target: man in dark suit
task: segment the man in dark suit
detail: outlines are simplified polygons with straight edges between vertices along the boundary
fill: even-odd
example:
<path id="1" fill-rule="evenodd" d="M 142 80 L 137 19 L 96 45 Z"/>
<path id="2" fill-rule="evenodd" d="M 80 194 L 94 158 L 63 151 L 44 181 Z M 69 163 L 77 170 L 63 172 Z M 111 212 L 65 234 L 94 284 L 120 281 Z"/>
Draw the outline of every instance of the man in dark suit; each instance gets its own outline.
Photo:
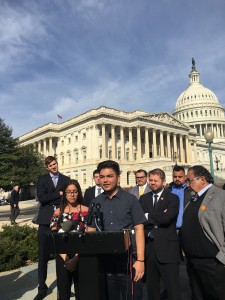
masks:
<path id="1" fill-rule="evenodd" d="M 176 228 L 176 222 L 179 210 L 179 199 L 177 195 L 171 193 L 168 189 L 163 189 L 166 183 L 164 170 L 159 169 L 155 169 L 149 172 L 149 181 L 151 192 L 148 193 L 141 196 L 140 201 L 141 204 L 148 220 L 146 227 L 147 240 L 146 253 L 146 277 L 148 293 L 148 300 L 160 300 L 160 277 L 162 277 L 165 286 L 168 292 L 169 300 L 181 300 L 179 284 L 179 264 L 180 260 L 179 243 Z"/>
<path id="2" fill-rule="evenodd" d="M 16 222 L 16 218 L 17 218 L 20 212 L 19 205 L 18 206 L 19 200 L 19 193 L 20 187 L 17 183 L 14 187 L 12 193 L 11 191 L 10 202 L 10 208 L 11 212 L 10 216 L 11 224 L 12 225 L 18 224 Z"/>
<path id="3" fill-rule="evenodd" d="M 58 171 L 58 164 L 54 156 L 48 156 L 45 160 L 45 165 L 49 173 L 39 177 L 37 185 L 37 196 L 40 203 L 39 211 L 36 223 L 39 224 L 38 233 L 38 255 L 39 259 L 38 264 L 38 280 L 39 284 L 38 289 L 38 293 L 34 299 L 35 300 L 39 300 L 44 299 L 47 294 L 48 287 L 45 282 L 47 277 L 47 267 L 49 256 L 45 250 L 45 240 L 48 232 L 50 232 L 50 221 L 55 209 L 59 207 L 60 202 L 62 194 L 63 186 L 69 181 L 69 177 L 65 176 Z"/>
<path id="4" fill-rule="evenodd" d="M 187 268 L 192 295 L 192 299 L 197 300 L 225 300 L 225 239 L 224 235 L 225 227 L 225 191 L 215 186 L 213 178 L 207 169 L 200 165 L 192 166 L 188 171 L 186 182 L 196 194 L 190 202 L 186 206 L 184 210 L 183 223 L 181 233 L 182 244 L 187 264 Z"/>
<path id="5" fill-rule="evenodd" d="M 145 194 L 151 191 L 149 185 L 147 181 L 147 172 L 145 170 L 141 169 L 140 169 L 136 171 L 135 176 L 137 185 L 129 190 L 129 194 L 130 193 L 134 195 L 139 199 L 141 195 Z"/>
<path id="6" fill-rule="evenodd" d="M 84 202 L 84 205 L 89 207 L 91 200 L 92 200 L 104 191 L 101 187 L 100 185 L 99 176 L 99 172 L 96 168 L 93 173 L 93 178 L 95 182 L 95 186 L 88 188 L 85 190 L 83 202 Z"/>

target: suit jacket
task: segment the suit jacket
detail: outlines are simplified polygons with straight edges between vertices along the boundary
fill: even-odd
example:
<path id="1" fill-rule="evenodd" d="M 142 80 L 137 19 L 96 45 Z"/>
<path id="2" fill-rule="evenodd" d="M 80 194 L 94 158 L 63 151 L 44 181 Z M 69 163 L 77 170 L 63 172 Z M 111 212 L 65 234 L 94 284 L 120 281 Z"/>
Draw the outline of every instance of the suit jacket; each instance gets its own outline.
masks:
<path id="1" fill-rule="evenodd" d="M 138 200 L 139 198 L 139 187 L 137 184 L 137 186 L 130 188 L 129 193 L 130 193 L 136 196 Z M 148 186 L 146 186 L 143 194 L 149 193 L 151 190 L 149 184 L 146 185 Z"/>
<path id="2" fill-rule="evenodd" d="M 204 198 L 200 208 L 198 214 L 199 221 L 203 229 L 203 231 L 207 238 L 217 246 L 218 250 L 216 257 L 219 261 L 225 265 L 225 238 L 224 234 L 225 230 L 225 191 L 212 185 L 208 190 Z M 185 209 L 189 206 L 187 205 Z"/>
<path id="3" fill-rule="evenodd" d="M 16 191 L 14 188 L 12 192 L 11 191 L 10 201 L 10 205 L 14 205 L 14 204 L 18 205 L 20 194 L 19 196 L 19 191 Z"/>
<path id="4" fill-rule="evenodd" d="M 38 215 L 36 223 L 39 224 L 48 225 L 54 212 L 54 206 L 60 204 L 61 197 L 58 191 L 62 191 L 64 186 L 69 182 L 70 178 L 60 173 L 59 172 L 58 183 L 57 181 L 57 186 L 55 187 L 52 179 L 50 175 L 51 174 L 46 174 L 38 178 L 37 189 L 37 197 L 40 204 Z"/>
<path id="5" fill-rule="evenodd" d="M 164 189 L 160 197 L 157 202 L 155 209 L 154 210 L 153 203 L 153 193 L 151 192 L 145 194 L 140 197 L 140 202 L 142 206 L 145 213 L 148 213 L 148 221 L 145 227 L 146 234 L 153 229 L 154 243 L 152 243 L 147 237 L 148 243 L 146 250 L 146 256 L 148 256 L 148 249 L 150 246 L 154 246 L 156 255 L 158 260 L 162 263 L 172 263 L 179 262 L 180 258 L 179 241 L 176 230 L 176 222 L 179 210 L 179 199 L 177 195 L 171 193 L 168 189 Z"/>
<path id="6" fill-rule="evenodd" d="M 91 202 L 91 199 L 92 201 L 95 197 L 95 186 L 88 188 L 85 190 L 83 202 L 84 202 L 84 205 L 89 207 L 89 206 Z"/>

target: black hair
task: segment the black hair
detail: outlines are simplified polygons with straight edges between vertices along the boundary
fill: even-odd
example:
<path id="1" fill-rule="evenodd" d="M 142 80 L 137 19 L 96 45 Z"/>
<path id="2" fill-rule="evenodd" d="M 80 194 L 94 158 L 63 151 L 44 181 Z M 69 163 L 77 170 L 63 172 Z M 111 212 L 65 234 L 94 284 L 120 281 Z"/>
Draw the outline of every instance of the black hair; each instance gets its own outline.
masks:
<path id="1" fill-rule="evenodd" d="M 68 202 L 66 198 L 66 194 L 65 192 L 69 185 L 73 185 L 77 188 L 78 192 L 78 194 L 77 203 L 81 205 L 83 201 L 83 197 L 80 185 L 78 181 L 74 179 L 71 179 L 65 186 L 64 184 L 63 190 L 63 194 L 62 199 L 60 205 L 59 220 L 60 220 L 64 212 L 65 207 L 67 206 Z"/>
<path id="2" fill-rule="evenodd" d="M 195 177 L 201 177 L 201 176 L 205 178 L 205 180 L 209 183 L 214 183 L 214 180 L 212 176 L 208 170 L 204 167 L 200 165 L 196 165 L 191 167 L 187 170 L 189 171 L 193 171 Z"/>
<path id="3" fill-rule="evenodd" d="M 99 174 L 99 172 L 96 168 L 93 172 L 93 176 L 94 178 L 95 174 Z"/>
<path id="4" fill-rule="evenodd" d="M 177 172 L 182 171 L 185 173 L 185 170 L 183 166 L 175 165 L 173 169 L 173 172 Z"/>
<path id="5" fill-rule="evenodd" d="M 147 172 L 143 169 L 140 169 L 136 171 L 135 174 L 135 176 L 138 172 L 139 173 L 143 172 L 145 175 L 146 176 L 147 176 Z"/>
<path id="6" fill-rule="evenodd" d="M 119 164 L 116 162 L 112 160 L 105 160 L 107 161 L 100 162 L 98 165 L 97 169 L 100 174 L 100 172 L 101 170 L 106 168 L 110 168 L 114 170 L 114 171 L 117 175 L 118 176 L 120 175 L 120 171 Z"/>

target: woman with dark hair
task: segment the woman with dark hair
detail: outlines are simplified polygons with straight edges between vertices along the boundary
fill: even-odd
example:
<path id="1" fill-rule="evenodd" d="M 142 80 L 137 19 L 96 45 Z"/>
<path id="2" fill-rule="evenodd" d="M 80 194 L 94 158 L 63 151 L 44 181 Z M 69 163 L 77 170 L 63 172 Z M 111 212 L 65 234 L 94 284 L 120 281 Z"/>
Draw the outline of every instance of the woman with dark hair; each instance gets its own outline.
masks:
<path id="1" fill-rule="evenodd" d="M 55 211 L 51 221 L 51 229 L 57 231 L 62 232 L 63 223 L 67 222 L 71 227 L 69 225 L 70 230 L 75 231 L 80 231 L 84 230 L 84 220 L 88 213 L 88 207 L 82 205 L 83 196 L 82 195 L 81 188 L 77 180 L 70 180 L 68 184 L 64 188 L 63 194 L 60 206 L 60 208 Z M 60 254 L 56 256 L 56 264 L 57 286 L 58 290 L 59 300 L 70 300 L 72 280 L 74 283 L 76 300 L 79 300 L 78 279 L 77 263 L 78 261 L 78 254 Z"/>

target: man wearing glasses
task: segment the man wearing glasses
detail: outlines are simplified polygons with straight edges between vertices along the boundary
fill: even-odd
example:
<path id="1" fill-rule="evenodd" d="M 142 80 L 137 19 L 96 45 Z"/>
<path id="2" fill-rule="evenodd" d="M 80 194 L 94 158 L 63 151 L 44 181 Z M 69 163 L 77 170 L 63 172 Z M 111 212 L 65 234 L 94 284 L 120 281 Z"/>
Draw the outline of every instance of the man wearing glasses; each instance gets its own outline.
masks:
<path id="1" fill-rule="evenodd" d="M 137 185 L 129 190 L 129 192 L 137 197 L 137 199 L 139 199 L 141 195 L 145 194 L 151 191 L 151 190 L 147 181 L 147 172 L 145 170 L 141 169 L 140 169 L 135 172 L 136 183 Z"/>
<path id="2" fill-rule="evenodd" d="M 183 221 L 181 232 L 182 245 L 187 261 L 187 268 L 192 294 L 192 299 L 201 300 L 206 300 L 216 299 L 220 300 L 225 299 L 225 239 L 224 235 L 225 227 L 225 191 L 216 187 L 213 178 L 207 169 L 200 165 L 189 168 L 188 172 L 186 182 L 193 191 L 196 192 L 196 196 L 187 204 L 184 210 Z"/>

